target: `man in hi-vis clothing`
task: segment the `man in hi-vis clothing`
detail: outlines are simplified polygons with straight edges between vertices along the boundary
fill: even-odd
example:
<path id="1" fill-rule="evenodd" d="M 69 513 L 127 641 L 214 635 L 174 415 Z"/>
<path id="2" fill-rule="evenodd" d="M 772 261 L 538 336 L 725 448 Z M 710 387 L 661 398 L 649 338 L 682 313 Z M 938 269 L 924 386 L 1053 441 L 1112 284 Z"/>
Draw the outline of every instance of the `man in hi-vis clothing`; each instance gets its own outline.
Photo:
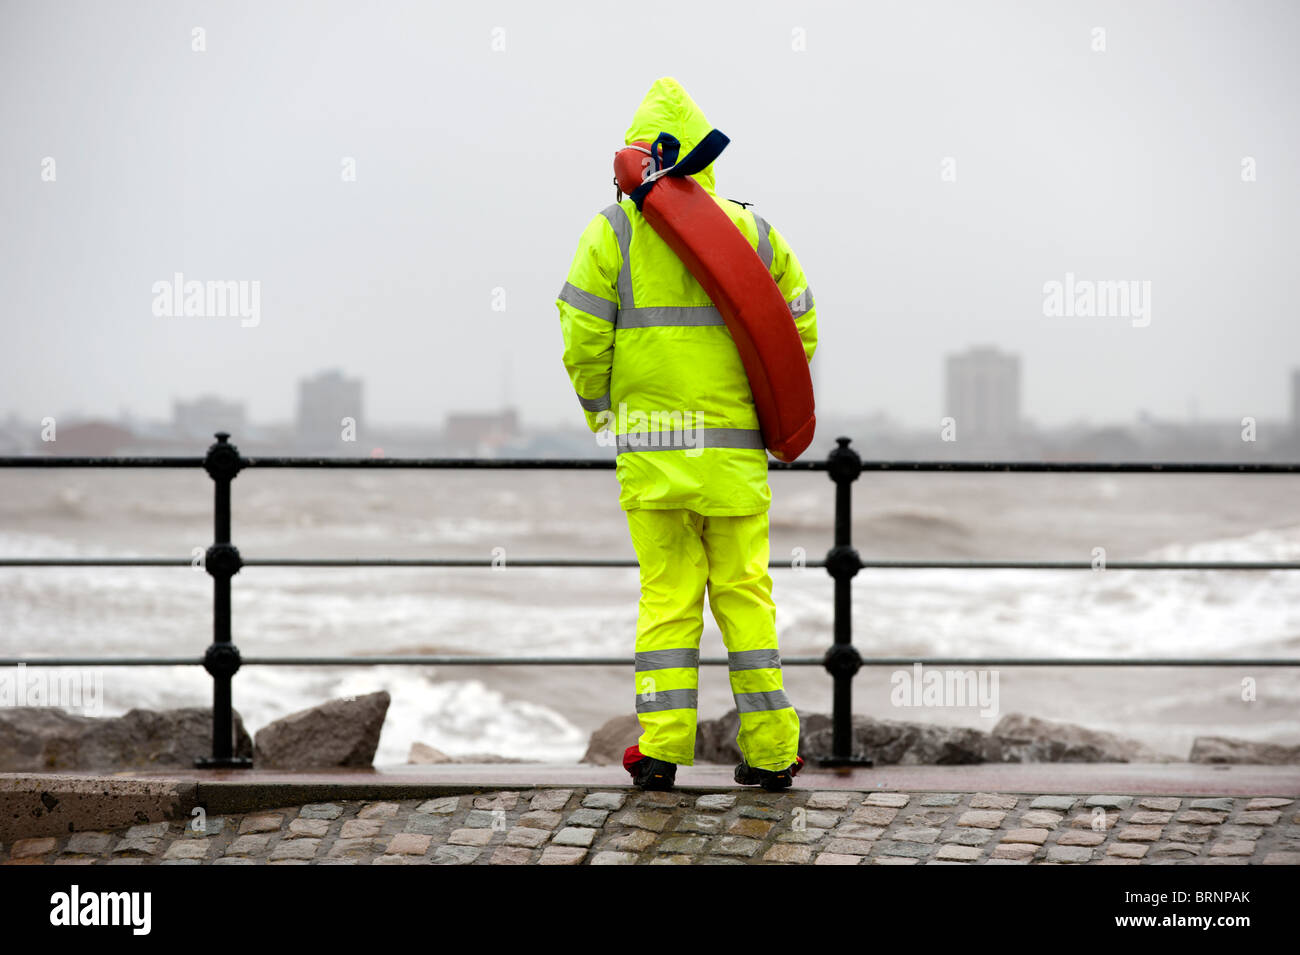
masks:
<path id="1" fill-rule="evenodd" d="M 616 476 L 640 570 L 641 594 L 635 644 L 635 702 L 643 733 L 623 761 L 640 789 L 672 789 L 677 765 L 693 764 L 697 716 L 698 665 L 705 593 L 728 652 L 730 683 L 740 717 L 738 782 L 775 790 L 788 787 L 798 768 L 799 720 L 783 689 L 769 561 L 767 455 L 752 394 L 737 347 L 710 297 L 628 197 L 597 214 L 586 227 L 557 301 L 564 344 L 563 360 L 591 430 L 617 447 Z M 800 264 L 780 234 L 743 205 L 716 197 L 712 164 L 693 176 L 749 239 L 790 306 L 807 359 L 811 361 L 817 342 L 815 306 Z M 653 142 L 663 131 L 678 137 L 685 157 L 713 127 L 675 78 L 657 79 L 637 110 L 623 140 Z"/>

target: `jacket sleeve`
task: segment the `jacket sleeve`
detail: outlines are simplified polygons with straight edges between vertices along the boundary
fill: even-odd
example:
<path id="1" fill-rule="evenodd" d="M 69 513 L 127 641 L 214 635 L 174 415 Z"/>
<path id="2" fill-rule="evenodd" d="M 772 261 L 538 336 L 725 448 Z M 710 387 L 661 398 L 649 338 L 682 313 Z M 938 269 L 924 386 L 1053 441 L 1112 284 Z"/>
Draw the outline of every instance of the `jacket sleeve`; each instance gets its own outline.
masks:
<path id="1" fill-rule="evenodd" d="M 803 270 L 796 256 L 786 241 L 775 228 L 769 228 L 768 238 L 772 249 L 772 259 L 770 270 L 789 306 L 802 342 L 807 359 L 811 363 L 818 341 L 816 311 L 814 299 Z"/>
<path id="2" fill-rule="evenodd" d="M 622 264 L 617 238 L 607 218 L 599 213 L 589 223 L 582 235 L 566 280 L 556 300 L 564 344 L 563 361 L 590 429 L 595 433 L 609 426 L 610 382 L 614 343 L 614 331 L 618 308 L 617 278 Z"/>

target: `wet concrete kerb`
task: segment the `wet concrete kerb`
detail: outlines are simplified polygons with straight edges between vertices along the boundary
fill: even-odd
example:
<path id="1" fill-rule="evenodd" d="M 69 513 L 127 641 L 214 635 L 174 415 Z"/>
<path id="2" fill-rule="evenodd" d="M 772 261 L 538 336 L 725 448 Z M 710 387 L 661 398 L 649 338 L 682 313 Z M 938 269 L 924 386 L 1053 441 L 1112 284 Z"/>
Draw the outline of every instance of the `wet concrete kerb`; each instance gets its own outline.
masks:
<path id="1" fill-rule="evenodd" d="M 194 780 L 160 778 L 136 779 L 109 776 L 49 774 L 0 774 L 0 842 L 26 836 L 49 836 L 163 821 L 188 815 L 199 802 L 199 784 Z"/>

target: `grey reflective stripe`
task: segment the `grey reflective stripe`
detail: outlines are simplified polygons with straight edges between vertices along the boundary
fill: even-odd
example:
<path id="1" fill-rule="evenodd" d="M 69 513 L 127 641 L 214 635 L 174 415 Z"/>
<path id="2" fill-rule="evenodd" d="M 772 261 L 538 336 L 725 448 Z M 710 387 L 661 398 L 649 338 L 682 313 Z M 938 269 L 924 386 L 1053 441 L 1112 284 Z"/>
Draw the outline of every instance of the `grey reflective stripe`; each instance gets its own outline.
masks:
<path id="1" fill-rule="evenodd" d="M 728 653 L 728 665 L 730 671 L 737 671 L 776 668 L 780 668 L 779 652 L 776 648 L 772 648 Z"/>
<path id="2" fill-rule="evenodd" d="M 688 648 L 648 651 L 643 651 L 635 653 L 635 672 L 648 671 L 669 668 L 698 667 L 699 650 Z"/>
<path id="3" fill-rule="evenodd" d="M 783 690 L 773 690 L 773 691 L 750 693 L 738 693 L 734 695 L 739 713 L 776 710 L 792 706 Z"/>
<path id="4" fill-rule="evenodd" d="M 618 305 L 579 288 L 566 281 L 558 298 L 583 312 L 613 323 L 617 315 Z"/>
<path id="5" fill-rule="evenodd" d="M 773 252 L 769 237 L 770 225 L 762 218 L 755 213 L 754 218 L 758 231 L 758 241 L 757 252 L 766 267 L 770 270 L 773 258 Z"/>
<path id="6" fill-rule="evenodd" d="M 619 244 L 622 262 L 617 284 L 619 299 L 619 307 L 624 308 L 632 308 L 634 304 L 630 271 L 630 244 L 632 229 L 630 219 L 620 204 L 614 204 L 601 211 L 613 228 Z"/>
<path id="7" fill-rule="evenodd" d="M 636 328 L 674 326 L 712 326 L 725 324 L 723 317 L 714 305 L 705 306 L 666 306 L 619 309 L 616 318 L 617 328 Z"/>
<path id="8" fill-rule="evenodd" d="M 609 392 L 597 398 L 589 399 L 579 396 L 580 405 L 587 411 L 592 412 L 596 412 L 608 410 L 611 405 Z"/>
<path id="9" fill-rule="evenodd" d="M 802 293 L 788 303 L 793 317 L 800 317 L 815 307 L 815 303 L 810 288 L 806 287 Z"/>
<path id="10" fill-rule="evenodd" d="M 750 449 L 762 450 L 766 447 L 759 429 L 704 428 L 696 430 L 641 432 L 617 435 L 618 453 L 632 452 L 708 448 Z"/>
<path id="11" fill-rule="evenodd" d="M 636 709 L 637 713 L 679 709 L 697 709 L 697 689 L 675 689 L 669 690 L 653 691 L 636 695 Z"/>

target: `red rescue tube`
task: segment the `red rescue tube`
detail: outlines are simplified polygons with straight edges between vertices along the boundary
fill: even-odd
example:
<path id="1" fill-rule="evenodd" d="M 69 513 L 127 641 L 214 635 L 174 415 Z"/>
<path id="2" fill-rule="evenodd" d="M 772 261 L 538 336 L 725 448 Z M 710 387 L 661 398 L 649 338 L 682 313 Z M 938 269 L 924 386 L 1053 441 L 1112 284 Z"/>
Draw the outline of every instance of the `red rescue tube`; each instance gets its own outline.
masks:
<path id="1" fill-rule="evenodd" d="M 808 362 L 790 308 L 769 271 L 741 231 L 716 202 L 691 176 L 662 176 L 643 199 L 641 212 L 654 230 L 680 258 L 720 312 L 736 344 L 746 372 L 767 450 L 781 462 L 794 461 L 811 443 L 815 429 L 814 396 Z M 630 194 L 640 186 L 650 157 L 640 150 L 628 147 L 615 154 L 615 173 L 621 191 Z M 648 150 L 649 144 L 635 143 Z"/>

